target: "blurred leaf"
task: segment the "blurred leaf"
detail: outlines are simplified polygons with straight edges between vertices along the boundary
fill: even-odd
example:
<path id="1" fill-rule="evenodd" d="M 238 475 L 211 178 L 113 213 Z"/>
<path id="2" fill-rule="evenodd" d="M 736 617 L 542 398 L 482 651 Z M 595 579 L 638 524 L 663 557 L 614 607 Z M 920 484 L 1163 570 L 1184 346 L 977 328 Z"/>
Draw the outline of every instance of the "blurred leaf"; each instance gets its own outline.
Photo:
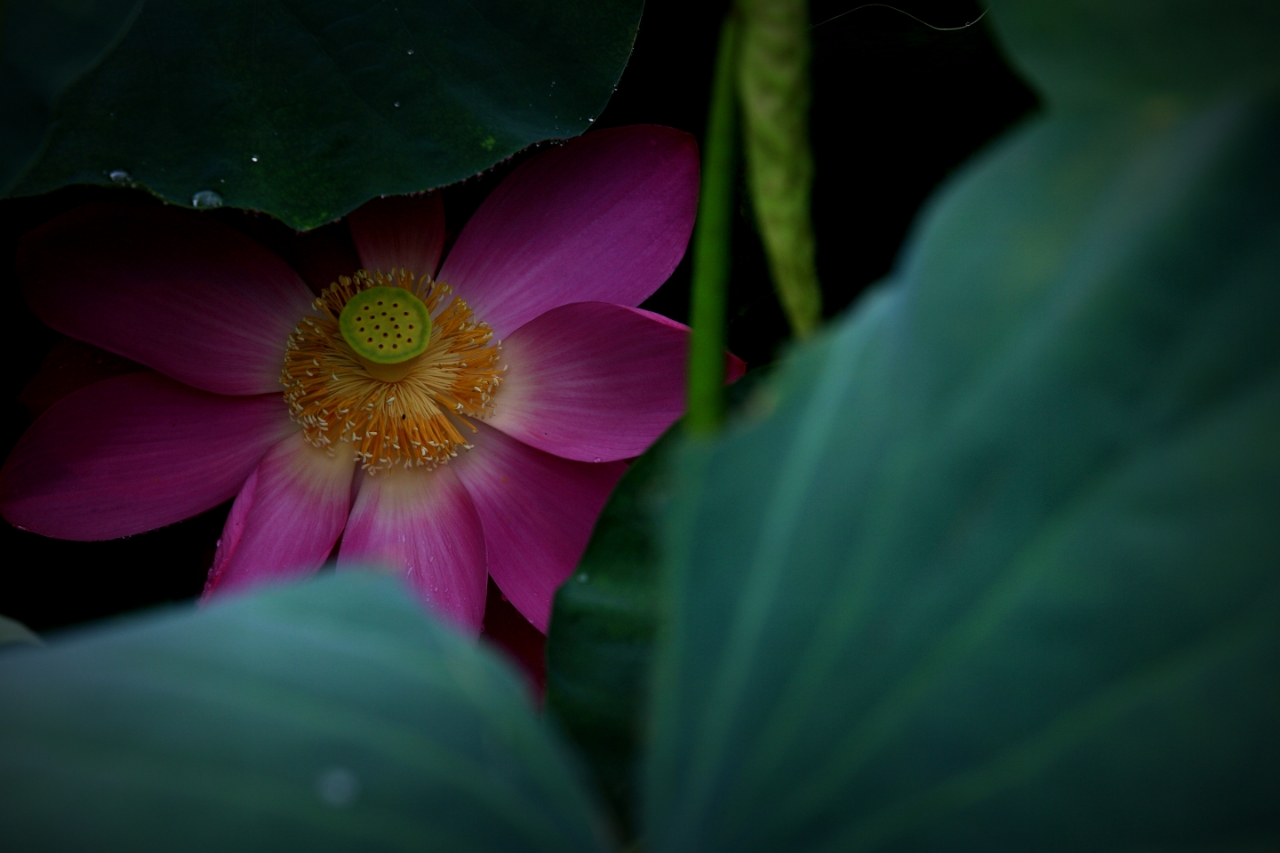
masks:
<path id="1" fill-rule="evenodd" d="M 547 675 L 546 706 L 585 756 L 624 833 L 634 831 L 638 816 L 634 811 L 638 774 L 638 758 L 644 739 L 653 643 L 663 617 L 656 608 L 657 587 L 662 560 L 660 527 L 663 514 L 672 500 L 676 477 L 672 457 L 688 418 L 672 426 L 642 457 L 636 459 L 613 492 L 595 526 L 591 540 L 575 574 L 557 591 L 547 644 Z M 731 420 L 759 417 L 772 403 L 768 369 L 754 369 L 725 389 Z"/>
<path id="2" fill-rule="evenodd" d="M 824 338 L 798 352 L 777 384 L 775 413 L 708 448 L 692 444 L 675 457 L 681 485 L 666 517 L 671 596 L 657 605 L 668 617 L 655 659 L 653 742 L 645 777 L 646 844 L 656 851 L 1001 851 L 1262 850 L 1280 843 L 1280 592 L 1280 334 L 1280 109 L 1274 99 L 1235 96 L 1194 111 L 1126 109 L 1049 114 L 1004 141 L 933 202 L 889 284 Z"/>
<path id="3" fill-rule="evenodd" d="M 11 644 L 21 644 L 42 645 L 43 641 L 37 635 L 20 622 L 0 615 L 0 646 Z"/>
<path id="4" fill-rule="evenodd" d="M 650 659 L 657 619 L 654 603 L 659 558 L 656 520 L 670 498 L 670 474 L 664 460 L 681 427 L 676 425 L 630 467 L 611 496 L 595 526 L 592 538 L 574 576 L 557 590 L 547 643 L 547 681 L 546 704 L 585 756 L 624 829 L 632 826 L 637 754 L 641 740 Z"/>
<path id="5" fill-rule="evenodd" d="M 143 0 L 7 0 L 0 7 L 0 125 L 0 196 L 7 191 L 35 156 L 49 128 L 55 101 L 65 88 L 93 65 L 126 29 L 142 5 Z"/>
<path id="6" fill-rule="evenodd" d="M 736 73 L 741 105 L 746 172 L 755 217 L 768 260 L 772 280 L 795 337 L 807 337 L 821 322 L 822 296 L 815 265 L 815 240 L 811 215 L 811 195 L 814 173 L 813 157 L 809 142 L 809 109 L 811 98 L 809 75 L 810 26 L 807 0 L 737 0 L 741 32 Z"/>
<path id="7" fill-rule="evenodd" d="M 604 846 L 589 803 L 557 744 L 532 712 L 526 695 L 510 671 L 472 641 L 435 624 L 389 579 L 349 574 L 208 607 L 200 612 L 154 615 L 62 639 L 46 650 L 8 652 L 0 660 L 0 847 L 11 850 L 431 850 L 599 850 Z"/>
<path id="8" fill-rule="evenodd" d="M 1112 0 L 991 0 L 989 19 L 1014 61 L 1055 106 L 1068 108 L 1114 106 L 1136 101 L 1201 102 L 1244 91 L 1260 92 L 1280 90 L 1280 4 L 1270 0 L 1131 0 L 1119 3 Z"/>
<path id="9" fill-rule="evenodd" d="M 533 4 L 504 0 L 399 0 L 374 4 L 349 0 L 194 0 L 184 3 L 148 3 L 110 57 L 58 101 L 55 127 L 41 156 L 13 192 L 41 193 L 69 183 L 116 183 L 142 186 L 172 202 L 196 206 L 228 205 L 264 210 L 299 228 L 311 228 L 339 217 L 372 196 L 428 189 L 470 177 L 534 142 L 580 134 L 604 107 L 628 58 L 642 9 L 642 0 L 555 0 Z"/>

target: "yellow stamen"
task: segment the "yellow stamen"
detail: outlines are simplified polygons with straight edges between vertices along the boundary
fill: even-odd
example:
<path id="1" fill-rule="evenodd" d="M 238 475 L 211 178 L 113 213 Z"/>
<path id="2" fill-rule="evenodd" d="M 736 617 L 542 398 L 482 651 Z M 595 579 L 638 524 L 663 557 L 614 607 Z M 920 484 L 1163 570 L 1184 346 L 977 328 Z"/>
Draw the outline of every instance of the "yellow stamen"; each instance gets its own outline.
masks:
<path id="1" fill-rule="evenodd" d="M 321 315 L 306 317 L 289 338 L 282 378 L 291 417 L 302 426 L 305 439 L 316 446 L 339 452 L 346 441 L 366 469 L 377 472 L 395 465 L 436 467 L 457 455 L 457 448 L 469 448 L 461 428 L 476 429 L 466 418 L 485 418 L 493 412 L 493 396 L 501 383 L 500 342 L 492 342 L 492 329 L 474 319 L 464 300 L 451 298 L 449 285 L 397 269 L 388 274 L 360 270 L 352 277 L 342 276 L 316 299 L 314 306 Z M 354 349 L 339 322 L 349 304 L 362 305 L 402 293 L 424 307 L 429 336 L 419 352 L 395 363 L 381 363 Z"/>

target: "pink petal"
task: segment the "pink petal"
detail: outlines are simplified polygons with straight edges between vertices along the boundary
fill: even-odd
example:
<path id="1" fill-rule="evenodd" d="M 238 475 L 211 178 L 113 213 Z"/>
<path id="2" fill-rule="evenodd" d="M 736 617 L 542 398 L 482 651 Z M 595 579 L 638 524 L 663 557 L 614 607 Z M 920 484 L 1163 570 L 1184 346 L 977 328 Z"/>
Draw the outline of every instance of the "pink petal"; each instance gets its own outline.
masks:
<path id="1" fill-rule="evenodd" d="M 224 397 L 193 389 L 154 372 L 124 374 L 80 389 L 51 406 L 22 436 L 0 472 L 0 512 L 14 525 L 46 536 L 76 540 L 104 540 L 139 533 L 185 519 L 231 498 L 270 446 L 294 428 L 279 394 L 244 397 Z"/>
<path id="2" fill-rule="evenodd" d="M 247 395 L 278 391 L 287 337 L 309 308 L 313 295 L 294 270 L 260 245 L 205 215 L 171 208 L 94 205 L 73 210 L 26 236 L 18 247 L 17 268 L 29 305 L 44 322 L 67 335 L 138 361 L 189 385 L 220 394 Z"/>
<path id="3" fill-rule="evenodd" d="M 556 307 L 520 327 L 502 343 L 502 356 L 509 368 L 495 400 L 495 414 L 487 423 L 526 444 L 569 459 L 596 462 L 637 457 L 683 413 L 686 404 L 685 385 L 688 327 L 635 309 L 593 301 Z"/>
<path id="4" fill-rule="evenodd" d="M 467 224 L 444 263 L 440 276 L 469 304 L 477 318 L 489 324 L 500 339 L 550 308 L 574 302 L 599 301 L 635 306 L 654 292 L 669 276 L 683 256 L 692 229 L 697 203 L 699 172 L 697 147 L 692 135 L 659 126 L 636 126 L 592 132 L 532 158 L 515 171 L 490 195 Z"/>
<path id="5" fill-rule="evenodd" d="M 257 488 L 259 467 L 255 468 L 240 489 L 232 506 L 220 537 L 217 541 L 214 561 L 207 577 L 204 592 L 206 598 L 210 595 L 239 545 Z"/>
<path id="6" fill-rule="evenodd" d="M 725 352 L 725 384 L 731 384 L 741 378 L 746 373 L 746 362 L 732 353 Z M 656 313 L 645 309 L 635 308 L 635 312 L 672 328 L 682 330 L 687 333 L 691 331 L 688 326 Z"/>
<path id="7" fill-rule="evenodd" d="M 350 214 L 348 221 L 363 267 L 369 270 L 407 269 L 419 276 L 435 274 L 442 253 L 445 234 L 444 211 L 440 195 L 434 193 L 425 195 L 384 197 L 371 200 Z"/>
<path id="8" fill-rule="evenodd" d="M 473 449 L 449 463 L 471 496 L 483 524 L 489 573 L 514 606 L 542 633 L 547 629 L 555 589 L 571 574 L 585 549 L 592 528 L 611 491 L 627 467 L 622 462 L 588 463 L 571 461 L 539 451 L 480 423 Z"/>
<path id="9" fill-rule="evenodd" d="M 237 497 L 226 526 L 205 591 L 206 597 L 315 573 L 326 560 L 342 532 L 350 505 L 351 482 L 356 466 L 354 454 L 339 452 L 332 456 L 308 444 L 298 431 L 272 446 Z"/>
<path id="10" fill-rule="evenodd" d="M 360 491 L 343 536 L 338 561 L 339 569 L 360 566 L 383 567 L 408 578 L 421 597 L 440 613 L 473 633 L 478 633 L 484 618 L 487 579 L 484 537 L 481 522 L 467 492 L 449 465 L 434 469 L 396 469 L 361 478 Z"/>

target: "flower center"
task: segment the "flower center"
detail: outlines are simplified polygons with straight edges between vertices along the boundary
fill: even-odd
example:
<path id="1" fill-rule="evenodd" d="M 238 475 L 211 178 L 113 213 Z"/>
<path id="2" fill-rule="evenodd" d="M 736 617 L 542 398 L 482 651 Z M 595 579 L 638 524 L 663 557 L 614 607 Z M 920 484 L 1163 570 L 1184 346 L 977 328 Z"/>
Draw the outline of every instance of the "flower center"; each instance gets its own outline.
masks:
<path id="1" fill-rule="evenodd" d="M 431 324 L 430 314 L 424 303 L 411 292 L 399 287 L 376 285 L 355 294 L 342 309 L 339 318 L 339 328 L 344 339 L 372 375 L 385 379 L 396 380 L 409 373 L 409 362 L 423 355 L 429 343 Z"/>
<path id="2" fill-rule="evenodd" d="M 321 316 L 306 316 L 289 337 L 282 376 L 286 403 L 308 442 L 336 453 L 340 441 L 350 444 L 365 469 L 375 472 L 397 465 L 434 467 L 457 455 L 457 448 L 469 449 L 463 430 L 476 431 L 467 418 L 486 418 L 493 413 L 493 395 L 501 383 L 500 345 L 487 325 L 474 319 L 464 300 L 451 296 L 449 285 L 397 269 L 388 274 L 360 270 L 351 277 L 341 276 L 312 303 Z"/>

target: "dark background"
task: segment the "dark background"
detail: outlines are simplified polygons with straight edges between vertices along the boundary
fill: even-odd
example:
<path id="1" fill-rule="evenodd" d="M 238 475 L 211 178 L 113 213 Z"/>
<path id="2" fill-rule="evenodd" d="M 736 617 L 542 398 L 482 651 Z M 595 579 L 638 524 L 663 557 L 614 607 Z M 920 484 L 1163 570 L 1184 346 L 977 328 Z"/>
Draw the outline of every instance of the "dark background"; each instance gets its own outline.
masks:
<path id="1" fill-rule="evenodd" d="M 857 6 L 855 2 L 812 0 L 813 78 L 812 137 L 817 171 L 813 205 L 825 314 L 831 318 L 846 310 L 863 290 L 889 272 L 898 249 L 923 201 L 957 166 L 1036 107 L 1035 96 L 1006 65 L 984 21 L 962 30 L 938 31 L 882 5 L 866 7 L 821 24 Z M 0 521 L 0 613 L 42 631 L 200 594 L 230 503 L 155 532 L 103 543 L 63 542 L 19 531 Z M 72 187 L 41 198 L 0 200 L 0 291 L 4 297 L 3 372 L 0 450 L 6 456 L 37 410 L 58 394 L 58 382 L 114 368 L 112 357 L 64 344 L 26 309 L 13 269 L 14 248 L 21 235 L 73 206 L 103 198 L 153 204 L 152 198 L 132 190 Z M 695 3 L 688 0 L 649 0 L 630 63 L 597 127 L 656 122 L 702 135 L 718 29 L 728 2 Z M 787 342 L 787 326 L 772 292 L 762 251 L 741 188 L 729 306 L 729 347 L 753 367 L 767 366 Z M 345 237 L 342 227 L 322 229 L 301 240 L 269 217 L 222 209 L 214 213 L 292 260 L 303 246 Z M 482 176 L 444 190 L 450 231 L 455 233 L 487 193 L 523 158 L 518 156 Z M 903 0 L 896 7 L 938 27 L 960 27 L 980 16 L 978 3 Z M 687 259 L 646 307 L 683 321 L 687 319 L 689 267 Z M 28 387 L 44 363 L 40 383 Z"/>

